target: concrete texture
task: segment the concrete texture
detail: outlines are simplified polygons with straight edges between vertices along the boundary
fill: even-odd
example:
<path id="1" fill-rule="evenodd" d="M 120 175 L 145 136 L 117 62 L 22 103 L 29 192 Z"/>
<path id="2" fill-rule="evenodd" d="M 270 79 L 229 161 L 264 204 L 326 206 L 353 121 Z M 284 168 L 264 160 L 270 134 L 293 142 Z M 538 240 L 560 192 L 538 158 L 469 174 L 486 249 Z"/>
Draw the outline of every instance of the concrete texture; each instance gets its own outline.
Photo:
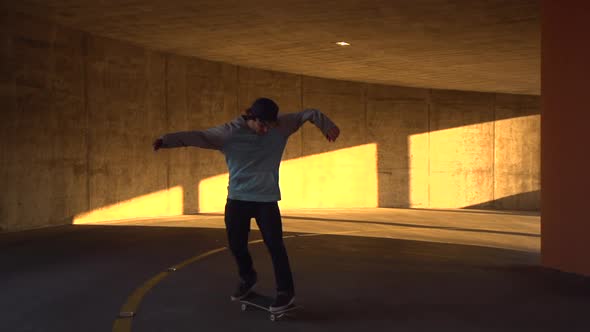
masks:
<path id="1" fill-rule="evenodd" d="M 222 155 L 214 151 L 186 148 L 151 153 L 151 141 L 165 132 L 207 128 L 234 118 L 258 96 L 269 96 L 276 99 L 284 113 L 311 107 L 318 108 L 335 120 L 343 132 L 337 143 L 329 144 L 313 124 L 307 124 L 290 139 L 282 168 L 283 208 L 320 207 L 431 207 L 460 208 L 470 206 L 496 209 L 539 210 L 538 97 L 411 88 L 331 80 L 241 67 L 149 50 L 123 42 L 79 32 L 36 20 L 27 20 L 17 16 L 3 21 L 2 50 L 2 67 L 2 108 L 8 111 L 2 129 L 10 142 L 2 148 L 0 174 L 8 194 L 1 197 L 0 226 L 4 230 L 15 230 L 75 222 L 84 223 L 144 216 L 160 216 L 222 210 L 226 194 L 225 165 Z"/>
<path id="2" fill-rule="evenodd" d="M 379 190 L 379 206 L 388 207 L 400 206 L 411 207 L 428 207 L 429 145 L 428 135 L 415 135 L 429 132 L 429 90 L 423 89 L 384 86 L 378 85 L 369 85 L 366 104 L 368 137 L 369 141 L 377 142 Z"/>
<path id="3" fill-rule="evenodd" d="M 541 118 L 539 114 L 540 104 L 540 98 L 509 95 L 497 95 L 495 102 L 494 141 L 494 197 L 502 198 L 495 202 L 494 207 L 500 209 L 511 209 L 540 210 L 541 169 L 540 159 L 541 155 Z"/>
<path id="4" fill-rule="evenodd" d="M 150 145 L 153 140 L 152 132 L 166 131 L 165 96 L 166 92 L 165 59 L 163 55 L 120 42 L 92 36 L 86 36 L 87 94 L 88 138 L 88 172 L 89 210 L 99 212 L 102 208 L 111 209 L 124 202 L 132 207 L 138 197 L 166 188 L 167 184 L 166 160 L 162 158 L 155 159 L 150 150 Z M 143 208 L 123 208 L 116 213 L 117 218 L 126 218 L 144 215 L 169 215 L 168 204 L 155 206 L 143 206 Z"/>
<path id="5" fill-rule="evenodd" d="M 228 301 L 237 280 L 232 256 L 226 250 L 195 262 L 166 275 L 145 294 L 132 321 L 131 331 L 225 331 L 237 329 L 263 331 L 355 331 L 369 329 L 377 331 L 486 330 L 519 331 L 586 331 L 590 286 L 588 279 L 538 268 L 539 216 L 471 211 L 430 211 L 382 209 L 293 211 L 284 212 L 287 236 L 298 235 L 284 240 L 291 258 L 297 290 L 297 302 L 305 307 L 295 319 L 274 323 L 262 312 L 241 312 L 238 304 Z M 151 277 L 178 263 L 226 244 L 222 216 L 201 215 L 125 221 L 104 225 L 78 225 L 0 235 L 0 259 L 3 263 L 0 275 L 0 329 L 8 331 L 112 331 L 121 307 L 132 293 Z M 258 290 L 273 294 L 274 283 L 269 256 L 261 243 L 249 246 L 260 277 Z M 497 238 L 494 246 L 460 243 L 460 233 L 470 233 L 473 241 L 490 234 Z M 362 224 L 366 232 L 345 234 L 352 223 Z M 511 247 L 524 241 L 537 245 L 536 249 L 524 250 Z M 438 241 L 410 240 L 411 235 L 430 235 Z M 261 239 L 256 229 L 251 232 L 251 240 Z M 370 234 L 384 234 L 388 236 L 376 237 Z"/>
<path id="6" fill-rule="evenodd" d="M 166 106 L 168 129 L 160 132 L 154 131 L 149 133 L 154 138 L 167 132 L 171 132 L 210 128 L 228 121 L 238 116 L 237 104 L 238 100 L 237 67 L 225 64 L 178 56 L 169 56 L 168 64 Z M 183 208 L 183 213 L 194 213 L 199 211 L 199 180 L 226 172 L 225 161 L 222 154 L 217 151 L 192 148 L 184 148 L 160 153 L 161 157 L 168 158 L 169 187 L 179 186 L 182 192 Z"/>
<path id="7" fill-rule="evenodd" d="M 337 122 L 342 134 L 335 143 L 330 145 L 326 144 L 327 140 L 319 130 L 314 126 L 307 125 L 302 128 L 303 142 L 303 155 L 312 155 L 332 150 L 340 149 L 367 143 L 367 132 L 365 102 L 366 98 L 366 85 L 353 82 L 338 81 L 309 77 L 303 77 L 303 108 L 317 108 Z"/>
<path id="8" fill-rule="evenodd" d="M 543 264 L 566 271 L 590 275 L 590 261 L 584 253 L 590 252 L 590 225 L 588 217 L 588 198 L 590 157 L 586 152 L 588 141 L 588 131 L 587 126 L 590 120 L 587 104 L 589 78 L 587 74 L 590 67 L 587 60 L 590 55 L 590 45 L 579 42 L 585 38 L 583 33 L 589 28 L 590 3 L 578 1 L 564 7 L 550 1 L 542 1 L 546 12 L 543 23 L 543 54 L 544 60 L 542 70 L 544 77 L 543 85 L 542 108 L 543 119 L 541 131 L 543 142 L 542 148 L 543 218 Z"/>
<path id="9" fill-rule="evenodd" d="M 86 137 L 87 124 L 85 115 L 84 60 L 82 49 L 83 33 L 33 20 L 3 15 L 0 24 L 2 29 L 1 77 L 1 99 L 2 119 L 0 126 L 3 140 L 1 157 L 0 176 L 2 187 L 0 198 L 0 230 L 14 230 L 69 223 L 72 216 L 88 209 L 86 185 L 87 174 Z"/>
<path id="10" fill-rule="evenodd" d="M 433 91 L 431 109 L 429 138 L 430 144 L 430 177 L 429 206 L 434 208 L 466 206 L 487 201 L 493 201 L 494 175 L 494 114 L 493 101 L 494 95 L 475 93 L 462 93 L 446 91 Z"/>
<path id="11" fill-rule="evenodd" d="M 377 191 L 373 185 L 368 188 L 359 188 L 355 185 L 376 178 L 376 164 L 374 148 L 363 146 L 368 143 L 367 132 L 365 106 L 366 87 L 362 84 L 351 82 L 324 80 L 320 78 L 303 77 L 303 108 L 317 108 L 336 122 L 341 131 L 341 135 L 336 142 L 330 143 L 318 128 L 309 124 L 302 127 L 302 156 L 319 156 L 311 159 L 306 166 L 300 168 L 302 173 L 315 173 L 302 184 L 303 188 L 300 200 L 301 205 L 294 207 L 316 207 L 333 208 L 349 206 L 367 207 L 376 206 L 375 198 Z M 346 150 L 352 147 L 360 147 L 355 150 Z"/>
<path id="12" fill-rule="evenodd" d="M 468 0 L 415 0 L 411 2 L 383 0 L 306 0 L 288 1 L 262 0 L 239 1 L 229 0 L 192 0 L 152 1 L 114 0 L 92 1 L 52 0 L 1 1 L 0 8 L 43 18 L 93 34 L 134 43 L 150 49 L 250 67 L 332 79 L 414 87 L 527 94 L 540 94 L 540 8 L 538 0 L 505 1 L 501 0 L 472 1 Z M 334 43 L 344 40 L 352 44 L 348 47 L 340 47 Z"/>

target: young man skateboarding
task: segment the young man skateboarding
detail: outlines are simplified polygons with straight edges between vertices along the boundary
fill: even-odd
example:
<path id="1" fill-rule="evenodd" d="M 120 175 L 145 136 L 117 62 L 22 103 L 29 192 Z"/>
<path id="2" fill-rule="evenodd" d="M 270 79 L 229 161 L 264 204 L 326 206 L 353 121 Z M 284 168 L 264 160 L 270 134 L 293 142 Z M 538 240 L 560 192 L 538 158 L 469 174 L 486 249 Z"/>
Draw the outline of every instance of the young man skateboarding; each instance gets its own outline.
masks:
<path id="1" fill-rule="evenodd" d="M 251 218 L 255 218 L 272 260 L 277 288 L 277 297 L 270 307 L 270 311 L 282 311 L 294 302 L 295 289 L 287 253 L 282 238 L 282 223 L 278 203 L 281 198 L 279 186 L 279 167 L 288 138 L 300 128 L 307 120 L 319 128 L 329 141 L 334 142 L 340 134 L 339 128 L 325 115 L 316 109 L 308 109 L 296 113 L 278 114 L 279 108 L 275 102 L 267 98 L 259 98 L 246 110 L 245 114 L 225 124 L 202 131 L 189 131 L 166 134 L 152 143 L 155 151 L 161 148 L 171 148 L 192 146 L 218 150 L 224 153 L 229 172 L 229 181 L 227 202 L 225 208 L 225 222 L 229 247 L 237 263 L 240 280 L 238 286 L 231 299 L 238 300 L 245 298 L 257 283 L 257 276 L 248 248 L 248 238 Z"/>

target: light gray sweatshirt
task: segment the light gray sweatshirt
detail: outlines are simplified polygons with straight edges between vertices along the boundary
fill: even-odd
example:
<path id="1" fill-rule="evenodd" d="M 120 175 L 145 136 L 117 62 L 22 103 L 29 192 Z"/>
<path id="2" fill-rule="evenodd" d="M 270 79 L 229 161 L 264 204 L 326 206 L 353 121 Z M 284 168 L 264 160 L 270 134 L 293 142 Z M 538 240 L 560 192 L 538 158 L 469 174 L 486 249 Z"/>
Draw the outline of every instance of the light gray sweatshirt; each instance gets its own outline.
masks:
<path id="1" fill-rule="evenodd" d="M 279 184 L 279 168 L 283 153 L 289 136 L 296 132 L 308 120 L 319 128 L 324 135 L 335 125 L 328 117 L 316 109 L 307 109 L 302 112 L 279 114 L 277 127 L 272 128 L 264 135 L 259 135 L 249 128 L 245 119 L 239 117 L 225 124 L 205 130 L 197 131 L 187 131 L 168 134 L 162 136 L 163 143 L 162 148 L 169 148 L 193 146 L 208 149 L 218 150 L 224 153 L 229 172 L 228 198 L 235 200 L 263 202 L 272 202 L 281 200 Z"/>

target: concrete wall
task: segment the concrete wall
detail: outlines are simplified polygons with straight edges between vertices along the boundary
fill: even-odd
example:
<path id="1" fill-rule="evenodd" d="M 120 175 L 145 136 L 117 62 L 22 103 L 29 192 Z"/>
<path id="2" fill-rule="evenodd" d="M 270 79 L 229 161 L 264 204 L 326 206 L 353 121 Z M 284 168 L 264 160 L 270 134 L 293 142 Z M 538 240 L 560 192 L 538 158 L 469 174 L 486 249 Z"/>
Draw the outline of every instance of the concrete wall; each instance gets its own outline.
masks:
<path id="1" fill-rule="evenodd" d="M 498 209 L 535 210 L 539 208 L 539 155 L 540 143 L 538 97 L 409 88 L 330 80 L 247 68 L 158 52 L 21 17 L 4 16 L 1 23 L 1 97 L 3 143 L 0 158 L 0 178 L 3 190 L 0 200 L 0 226 L 4 231 L 68 223 L 150 216 L 173 215 L 218 209 L 223 206 L 226 183 L 224 158 L 219 152 L 189 148 L 151 152 L 151 141 L 165 132 L 206 128 L 234 118 L 258 96 L 267 96 L 276 100 L 285 113 L 308 107 L 319 108 L 341 127 L 342 137 L 331 145 L 312 124 L 307 124 L 290 139 L 281 171 L 284 207 L 343 207 L 362 206 L 442 208 L 480 207 Z"/>
<path id="2" fill-rule="evenodd" d="M 227 121 L 238 115 L 238 85 L 237 80 L 238 68 L 235 66 L 179 56 L 169 55 L 168 60 L 166 110 L 170 132 L 209 128 Z M 194 213 L 199 212 L 199 193 L 198 186 L 200 180 L 223 173 L 226 169 L 225 162 L 222 154 L 215 151 L 192 148 L 183 148 L 172 150 L 165 150 L 158 154 L 158 158 L 168 158 L 168 166 L 169 182 L 171 186 L 179 186 L 182 190 L 183 213 Z M 152 140 L 163 133 L 151 132 Z"/>
<path id="3" fill-rule="evenodd" d="M 4 230 L 21 229 L 68 223 L 68 217 L 88 209 L 87 116 L 86 109 L 83 43 L 84 38 L 82 33 L 26 19 L 4 14 L 0 19 L 0 85 L 0 130 L 2 139 L 0 159 L 0 228 Z"/>

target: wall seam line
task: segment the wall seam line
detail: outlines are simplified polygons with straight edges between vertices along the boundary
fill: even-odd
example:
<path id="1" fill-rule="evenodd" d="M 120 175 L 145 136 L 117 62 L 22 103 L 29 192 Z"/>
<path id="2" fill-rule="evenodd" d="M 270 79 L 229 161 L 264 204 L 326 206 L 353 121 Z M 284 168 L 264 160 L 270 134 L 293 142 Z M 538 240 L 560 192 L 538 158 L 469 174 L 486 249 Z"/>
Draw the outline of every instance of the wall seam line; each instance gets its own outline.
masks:
<path id="1" fill-rule="evenodd" d="M 164 71 L 164 76 L 165 74 L 164 81 L 165 89 L 164 98 L 165 106 L 164 104 L 165 110 L 165 120 L 166 132 L 170 132 L 170 118 L 168 100 L 169 102 L 169 93 L 168 88 L 169 72 L 168 68 L 169 64 L 169 54 L 166 54 L 164 64 L 165 64 Z M 171 213 L 172 199 L 170 192 L 170 169 L 171 154 L 167 152 L 166 157 L 166 185 L 168 192 L 168 213 Z"/>
<path id="2" fill-rule="evenodd" d="M 300 111 L 303 111 L 304 105 L 304 90 L 303 86 L 304 82 L 303 75 L 299 75 L 300 83 Z M 301 128 L 300 133 L 301 140 L 300 149 L 300 153 L 299 158 L 303 157 L 304 145 L 304 132 L 303 128 Z"/>
<path id="3" fill-rule="evenodd" d="M 86 199 L 87 207 L 86 211 L 90 211 L 91 206 L 90 187 L 90 129 L 89 125 L 90 121 L 90 116 L 88 106 L 89 105 L 88 94 L 88 34 L 83 32 L 82 44 L 83 42 L 83 76 L 84 102 L 85 124 L 86 157 Z"/>
<path id="4" fill-rule="evenodd" d="M 241 114 L 240 109 L 241 106 L 240 101 L 240 83 L 241 85 L 240 78 L 240 72 L 241 66 L 237 66 L 236 75 L 236 114 L 239 116 Z"/>
<path id="5" fill-rule="evenodd" d="M 364 117 L 364 144 L 368 144 L 369 139 L 368 112 L 368 95 L 369 83 L 363 83 L 363 95 Z M 379 186 L 379 144 L 375 143 L 376 148 L 375 151 L 375 158 L 376 166 L 375 164 L 376 176 L 375 180 L 377 188 L 377 196 L 376 207 L 380 207 Z"/>
<path id="6" fill-rule="evenodd" d="M 496 155 L 496 131 L 497 113 L 496 115 L 497 98 L 498 94 L 494 94 L 493 103 L 493 134 L 492 132 L 493 137 L 492 146 L 492 206 L 494 209 L 497 208 L 497 203 L 495 202 L 496 196 L 496 181 L 495 177 Z"/>
<path id="7" fill-rule="evenodd" d="M 432 89 L 428 89 L 427 110 L 427 117 L 428 125 L 427 123 L 428 133 L 428 142 L 427 146 L 428 160 L 428 200 L 427 205 L 429 209 L 431 206 L 431 174 L 431 116 L 432 94 Z"/>

